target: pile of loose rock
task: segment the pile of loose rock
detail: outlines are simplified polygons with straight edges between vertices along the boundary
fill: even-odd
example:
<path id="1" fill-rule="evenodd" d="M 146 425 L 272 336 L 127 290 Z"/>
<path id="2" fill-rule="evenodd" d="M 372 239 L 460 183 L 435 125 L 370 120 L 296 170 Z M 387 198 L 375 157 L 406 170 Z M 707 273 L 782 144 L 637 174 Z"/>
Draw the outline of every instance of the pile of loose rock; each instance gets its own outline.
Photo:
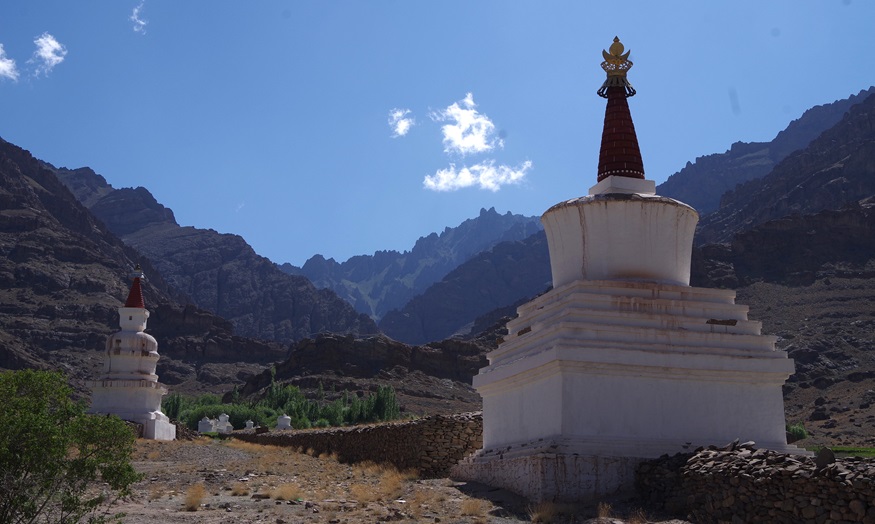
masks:
<path id="1" fill-rule="evenodd" d="M 835 522 L 850 522 L 875 523 L 875 460 L 855 458 L 836 459 L 829 450 L 824 450 L 815 458 L 796 456 L 756 448 L 753 442 L 742 444 L 733 443 L 724 448 L 713 447 L 646 462 L 639 467 L 636 482 L 639 493 L 645 500 L 672 513 L 689 515 L 690 519 L 702 523 L 735 522 L 816 523 Z"/>

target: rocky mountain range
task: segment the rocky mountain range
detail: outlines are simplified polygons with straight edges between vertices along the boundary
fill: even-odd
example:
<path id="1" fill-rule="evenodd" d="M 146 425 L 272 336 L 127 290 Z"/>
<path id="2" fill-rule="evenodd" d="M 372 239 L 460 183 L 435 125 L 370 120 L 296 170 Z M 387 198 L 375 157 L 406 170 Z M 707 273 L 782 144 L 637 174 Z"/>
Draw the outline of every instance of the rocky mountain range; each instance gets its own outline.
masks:
<path id="1" fill-rule="evenodd" d="M 269 260 L 260 256 L 239 236 L 179 225 L 171 210 L 157 202 L 150 192 L 143 187 L 115 189 L 101 176 L 86 168 L 72 170 L 44 164 L 71 190 L 76 197 L 118 237 L 150 259 L 169 284 L 189 297 L 196 306 L 210 311 L 230 321 L 238 335 L 288 343 L 322 332 L 376 334 L 376 324 L 368 317 L 355 311 L 349 304 L 328 289 L 318 289 L 306 278 L 285 273 Z"/>
<path id="2" fill-rule="evenodd" d="M 875 103 L 875 95 L 864 99 L 858 95 L 845 100 L 812 109 L 777 136 L 777 146 L 770 143 L 756 145 L 763 151 L 787 151 L 790 136 L 801 136 L 834 117 L 836 108 L 846 107 L 850 101 L 857 101 L 832 128 L 826 130 L 808 146 L 791 154 L 771 171 L 727 194 L 722 208 L 709 214 L 702 213 L 696 244 L 731 240 L 734 235 L 770 219 L 780 218 L 786 213 L 815 213 L 822 209 L 834 209 L 857 202 L 864 202 L 875 193 L 875 178 L 871 164 L 875 158 L 870 150 L 872 142 L 872 107 Z M 546 241 L 541 233 L 517 243 L 496 246 L 462 265 L 397 311 L 389 312 L 380 323 L 380 330 L 407 343 L 421 343 L 466 332 L 466 326 L 477 316 L 487 314 L 491 309 L 524 301 L 548 289 L 551 279 Z M 708 167 L 701 183 L 707 187 L 715 177 L 724 180 L 730 179 L 738 164 L 738 156 L 728 153 L 698 159 L 694 167 L 701 161 Z M 673 180 L 684 181 L 691 190 L 699 188 L 698 167 L 677 173 Z M 514 279 L 481 278 L 482 275 L 515 275 Z M 805 191 L 796 186 L 805 179 Z M 463 316 L 456 308 L 468 309 Z M 723 285 L 735 288 L 728 280 Z M 754 146 L 746 144 L 735 149 Z M 711 246 L 706 252 L 715 252 Z"/>
<path id="3" fill-rule="evenodd" d="M 455 227 L 447 227 L 441 234 L 433 233 L 419 239 L 409 252 L 379 251 L 371 255 L 355 256 L 342 263 L 316 255 L 307 260 L 300 269 L 287 263 L 280 267 L 288 273 L 306 276 L 318 287 L 331 289 L 354 306 L 356 310 L 379 320 L 389 311 L 400 308 L 462 263 L 501 242 L 521 240 L 542 229 L 539 218 L 506 213 L 502 215 L 492 208 L 481 210 L 478 217 L 467 220 Z"/>
<path id="4" fill-rule="evenodd" d="M 671 197 L 691 205 L 703 215 L 715 211 L 720 205 L 721 197 L 738 185 L 765 176 L 781 161 L 790 154 L 805 147 L 822 133 L 837 124 L 852 106 L 861 102 L 875 92 L 874 86 L 848 98 L 810 108 L 799 118 L 793 121 L 770 142 L 735 142 L 727 152 L 702 156 L 687 164 L 682 170 L 672 175 L 656 188 L 658 194 Z"/>
<path id="5" fill-rule="evenodd" d="M 127 275 L 138 261 L 149 276 L 143 295 L 151 314 L 147 331 L 158 339 L 161 356 L 157 370 L 161 381 L 175 392 L 190 394 L 207 392 L 226 393 L 235 385 L 244 390 L 248 381 L 259 385 L 272 363 L 288 360 L 279 367 L 281 380 L 299 385 L 313 398 L 322 384 L 334 395 L 339 391 L 366 392 L 388 382 L 394 385 L 407 411 L 423 414 L 469 411 L 479 406 L 479 397 L 470 386 L 470 377 L 485 361 L 486 348 L 478 343 L 452 340 L 415 348 L 380 336 L 362 339 L 342 334 L 322 334 L 289 346 L 235 335 L 233 323 L 189 303 L 189 298 L 163 279 L 148 257 L 122 241 L 73 196 L 55 175 L 59 171 L 32 157 L 27 151 L 0 140 L 0 301 L 0 369 L 40 368 L 65 370 L 79 397 L 88 399 L 87 381 L 97 378 L 102 370 L 105 337 L 118 329 L 118 309 L 122 304 L 131 285 Z M 67 178 L 87 203 L 111 219 L 122 235 L 136 234 L 144 223 L 163 225 L 174 222 L 172 212 L 156 203 L 144 188 L 118 192 L 87 168 Z M 288 371 L 303 364 L 304 374 Z M 125 208 L 129 213 L 105 211 Z M 282 274 L 282 278 L 303 279 Z"/>
<path id="6" fill-rule="evenodd" d="M 102 364 L 105 337 L 119 328 L 117 308 L 122 305 L 130 286 L 128 275 L 138 262 L 149 277 L 144 290 L 145 299 L 152 313 L 149 332 L 159 337 L 162 356 L 158 370 L 163 380 L 185 391 L 199 391 L 212 382 L 224 388 L 229 384 L 241 383 L 268 363 L 285 357 L 288 349 L 278 344 L 262 342 L 235 336 L 228 321 L 193 306 L 182 306 L 188 298 L 167 283 L 146 257 L 120 240 L 86 209 L 57 178 L 54 173 L 24 150 L 0 139 L 0 305 L 0 369 L 36 368 L 65 370 L 77 392 L 86 394 L 85 381 L 97 378 Z"/>
<path id="7" fill-rule="evenodd" d="M 851 108 L 840 122 L 822 134 L 805 148 L 792 154 L 778 164 L 768 175 L 742 184 L 722 197 L 720 209 L 701 218 L 697 234 L 698 244 L 729 241 L 735 233 L 765 222 L 790 215 L 815 213 L 823 209 L 835 209 L 868 201 L 875 195 L 875 96 L 871 96 Z"/>
<path id="8" fill-rule="evenodd" d="M 3 308 L 0 312 L 0 367 L 59 367 L 69 371 L 76 385 L 93 376 L 100 362 L 103 336 L 116 328 L 116 310 L 127 290 L 126 273 L 139 260 L 152 278 L 146 297 L 153 314 L 149 329 L 160 341 L 163 358 L 158 368 L 163 380 L 179 391 L 227 391 L 234 383 L 255 395 L 263 384 L 265 365 L 281 359 L 282 378 L 314 392 L 318 385 L 338 391 L 370 389 L 387 382 L 405 389 L 405 402 L 423 412 L 476 407 L 477 395 L 465 384 L 497 341 L 497 331 L 516 305 L 549 288 L 550 274 L 544 233 L 497 244 L 469 258 L 396 311 L 386 312 L 380 326 L 391 337 L 418 343 L 413 347 L 381 336 L 313 335 L 312 326 L 330 311 L 308 303 L 298 325 L 283 325 L 268 307 L 264 324 L 242 309 L 226 320 L 188 303 L 193 289 L 209 289 L 199 300 L 218 310 L 227 301 L 245 300 L 260 286 L 273 286 L 274 278 L 296 279 L 257 255 L 238 237 L 180 227 L 170 212 L 144 188 L 116 190 L 88 169 L 64 170 L 39 162 L 22 149 L 0 141 L 0 248 L 4 253 L 0 275 Z M 750 318 L 763 321 L 763 332 L 779 335 L 779 344 L 796 360 L 798 372 L 785 387 L 788 422 L 803 421 L 821 443 L 861 443 L 875 435 L 875 352 L 875 309 L 875 211 L 873 207 L 875 159 L 872 108 L 875 96 L 852 106 L 839 122 L 801 149 L 789 154 L 761 177 L 741 185 L 722 198 L 719 210 L 702 216 L 699 241 L 693 255 L 692 285 L 736 288 L 739 302 L 751 306 Z M 235 336 L 238 325 L 244 329 L 261 329 L 299 341 L 290 347 Z M 374 323 L 346 304 L 338 325 L 367 333 Z M 468 343 L 455 339 L 429 344 L 423 343 L 494 325 L 490 333 Z M 264 300 L 278 310 L 285 299 L 270 292 Z M 335 296 L 308 283 L 299 285 L 313 295 Z M 740 157 L 727 155 L 725 172 L 733 172 Z M 253 269 L 248 277 L 229 277 L 226 273 Z M 446 230 L 449 245 L 465 236 Z M 160 266 L 142 249 L 159 254 L 165 267 Z M 491 210 L 480 213 L 488 218 L 507 217 Z M 82 204 L 57 180 L 62 177 Z M 361 267 L 375 266 L 376 254 Z M 439 244 L 442 236 L 434 234 L 430 243 Z M 282 293 L 295 285 L 278 284 Z"/>
<path id="9" fill-rule="evenodd" d="M 546 235 L 541 231 L 523 240 L 502 243 L 462 264 L 437 283 L 431 286 L 423 293 L 415 297 L 401 309 L 390 311 L 379 323 L 381 331 L 393 338 L 412 344 L 420 344 L 470 332 L 475 319 L 496 309 L 523 301 L 547 290 L 552 281 Z"/>

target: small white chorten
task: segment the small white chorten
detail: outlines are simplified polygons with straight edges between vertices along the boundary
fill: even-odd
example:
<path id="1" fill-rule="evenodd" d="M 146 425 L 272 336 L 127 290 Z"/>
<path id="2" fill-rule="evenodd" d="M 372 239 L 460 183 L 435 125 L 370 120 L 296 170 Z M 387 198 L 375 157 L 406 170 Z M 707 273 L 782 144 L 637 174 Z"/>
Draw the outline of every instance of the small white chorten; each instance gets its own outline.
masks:
<path id="1" fill-rule="evenodd" d="M 698 214 L 689 205 L 655 194 L 655 183 L 644 178 L 643 164 L 626 98 L 636 93 L 624 76 L 632 65 L 617 38 L 602 64 L 609 77 L 598 94 L 608 99 L 601 148 L 597 183 L 585 196 L 554 205 L 542 216 L 550 253 L 553 290 L 518 308 L 518 317 L 507 324 L 508 334 L 498 348 L 488 354 L 489 365 L 474 377 L 473 384 L 483 398 L 483 448 L 454 469 L 453 476 L 511 489 L 535 501 L 556 500 L 583 501 L 632 490 L 635 469 L 641 461 L 706 445 L 725 445 L 736 439 L 756 441 L 757 447 L 792 453 L 806 453 L 786 442 L 782 385 L 794 370 L 793 361 L 775 347 L 776 337 L 761 335 L 761 323 L 747 319 L 748 307 L 735 304 L 735 291 L 689 287 L 691 251 Z"/>
<path id="2" fill-rule="evenodd" d="M 92 390 L 92 404 L 90 409 L 91 413 L 113 414 L 124 420 L 143 424 L 143 438 L 159 440 L 175 440 L 176 427 L 161 410 L 161 400 L 168 390 L 159 382 L 155 371 L 159 358 L 156 339 L 145 332 L 149 312 L 145 307 L 141 286 L 144 276 L 138 265 L 133 275 L 133 282 L 125 305 L 119 309 L 121 331 L 107 337 L 104 370 L 100 379 L 90 383 Z"/>

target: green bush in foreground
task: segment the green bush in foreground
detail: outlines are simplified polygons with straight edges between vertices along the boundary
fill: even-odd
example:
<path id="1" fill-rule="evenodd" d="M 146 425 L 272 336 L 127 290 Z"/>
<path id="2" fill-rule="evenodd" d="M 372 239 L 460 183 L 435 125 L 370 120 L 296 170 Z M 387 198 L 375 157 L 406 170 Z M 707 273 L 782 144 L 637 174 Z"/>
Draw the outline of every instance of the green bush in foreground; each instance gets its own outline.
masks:
<path id="1" fill-rule="evenodd" d="M 36 522 L 69 523 L 87 522 L 92 523 L 107 522 L 109 504 L 116 498 L 127 494 L 131 485 L 140 478 L 129 462 L 136 436 L 118 417 L 85 414 L 83 406 L 72 401 L 66 379 L 62 373 L 25 370 L 0 372 L 0 397 L 5 402 L 0 414 L 0 522 L 20 524 Z M 100 482 L 107 484 L 97 489 Z"/>

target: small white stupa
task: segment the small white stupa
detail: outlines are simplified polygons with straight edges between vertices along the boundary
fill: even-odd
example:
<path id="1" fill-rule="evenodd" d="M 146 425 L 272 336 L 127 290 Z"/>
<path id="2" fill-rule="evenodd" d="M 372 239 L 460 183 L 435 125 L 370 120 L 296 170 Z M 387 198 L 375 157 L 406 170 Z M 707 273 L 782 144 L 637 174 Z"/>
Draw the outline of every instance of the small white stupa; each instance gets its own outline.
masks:
<path id="1" fill-rule="evenodd" d="M 92 390 L 92 404 L 90 409 L 91 413 L 113 414 L 124 420 L 143 424 L 143 438 L 159 440 L 175 440 L 176 427 L 161 410 L 161 399 L 168 392 L 165 386 L 159 383 L 156 368 L 159 358 L 157 341 L 151 335 L 144 333 L 149 315 L 144 303 L 141 284 L 145 278 L 138 264 L 132 277 L 133 282 L 124 307 L 119 308 L 121 330 L 107 338 L 103 376 L 98 380 L 90 383 Z"/>
<path id="2" fill-rule="evenodd" d="M 747 319 L 748 307 L 735 304 L 735 291 L 689 287 L 692 243 L 699 214 L 688 205 L 655 194 L 655 182 L 645 179 L 639 147 L 626 98 L 636 93 L 625 77 L 632 64 L 617 38 L 601 64 L 609 76 L 599 92 L 607 101 L 597 181 L 586 196 L 553 205 L 542 217 L 550 253 L 553 290 L 518 308 L 518 317 L 507 324 L 508 334 L 498 348 L 488 354 L 489 363 L 472 381 L 483 398 L 483 449 L 455 468 L 453 476 L 511 489 L 535 501 L 554 500 L 584 501 L 633 490 L 635 467 L 643 460 L 707 445 L 725 445 L 736 439 L 756 441 L 757 447 L 792 453 L 806 453 L 786 443 L 782 386 L 795 367 L 784 351 L 775 351 L 775 337 L 761 335 L 761 323 Z"/>

